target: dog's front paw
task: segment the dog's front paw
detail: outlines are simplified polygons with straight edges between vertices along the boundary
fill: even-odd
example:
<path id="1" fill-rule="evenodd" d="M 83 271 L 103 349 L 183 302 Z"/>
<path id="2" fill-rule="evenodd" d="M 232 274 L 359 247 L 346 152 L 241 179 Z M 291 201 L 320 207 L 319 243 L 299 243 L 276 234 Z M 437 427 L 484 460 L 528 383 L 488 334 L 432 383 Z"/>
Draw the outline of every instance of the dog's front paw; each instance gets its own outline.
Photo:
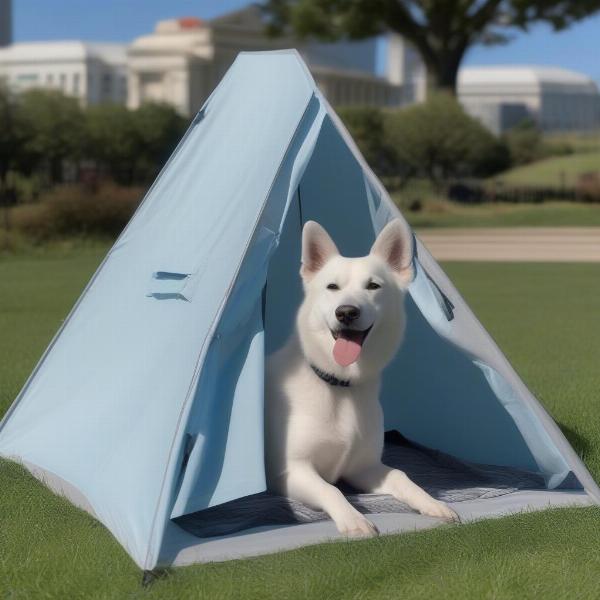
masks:
<path id="1" fill-rule="evenodd" d="M 449 522 L 460 522 L 460 518 L 456 512 L 449 507 L 443 502 L 432 499 L 427 504 L 419 508 L 419 512 L 424 515 L 441 518 Z"/>
<path id="2" fill-rule="evenodd" d="M 372 537 L 377 536 L 379 532 L 376 526 L 360 513 L 357 511 L 353 511 L 346 514 L 341 518 L 335 521 L 338 531 L 343 535 L 347 537 L 357 538 L 364 537 Z"/>

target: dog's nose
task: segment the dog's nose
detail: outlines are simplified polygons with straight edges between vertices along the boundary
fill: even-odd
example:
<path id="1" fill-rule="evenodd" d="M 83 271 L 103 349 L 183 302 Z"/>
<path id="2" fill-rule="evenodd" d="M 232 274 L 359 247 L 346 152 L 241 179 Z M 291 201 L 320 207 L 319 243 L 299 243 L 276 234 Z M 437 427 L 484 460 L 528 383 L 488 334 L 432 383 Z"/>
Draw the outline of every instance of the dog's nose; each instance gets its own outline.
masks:
<path id="1" fill-rule="evenodd" d="M 342 323 L 347 325 L 359 318 L 360 314 L 360 310 L 358 307 L 350 305 L 341 305 L 336 308 L 335 313 L 337 320 Z"/>

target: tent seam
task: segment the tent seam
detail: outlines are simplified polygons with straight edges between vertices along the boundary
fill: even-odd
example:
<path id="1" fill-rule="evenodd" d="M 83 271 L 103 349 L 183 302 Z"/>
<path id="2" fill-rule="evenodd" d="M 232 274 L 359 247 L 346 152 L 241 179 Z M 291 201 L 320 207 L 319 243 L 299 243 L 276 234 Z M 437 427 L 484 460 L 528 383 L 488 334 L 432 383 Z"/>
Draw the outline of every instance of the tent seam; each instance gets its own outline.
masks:
<path id="1" fill-rule="evenodd" d="M 221 302 L 201 347 L 185 398 L 182 405 L 173 437 L 163 477 L 149 536 L 150 542 L 154 536 L 159 507 L 163 497 L 168 471 L 172 461 L 172 456 L 176 440 L 180 431 L 182 418 L 189 402 L 190 396 L 198 377 L 202 360 L 206 354 L 205 349 L 213 340 L 215 329 L 215 324 L 219 319 L 229 298 L 232 289 L 238 277 L 243 261 L 263 215 L 267 203 L 286 157 L 313 100 L 316 96 L 313 82 L 312 92 L 287 144 L 276 172 L 265 196 L 251 232 L 247 238 L 241 258 L 238 262 L 235 273 L 230 282 L 226 292 Z M 144 564 L 147 569 L 150 552 L 150 544 L 149 543 Z"/>
<path id="2" fill-rule="evenodd" d="M 58 341 L 64 330 L 69 323 L 108 261 L 113 252 L 119 245 L 129 229 L 131 224 L 138 213 L 146 202 L 166 170 L 179 153 L 190 134 L 197 124 L 194 118 L 184 135 L 148 190 L 128 222 L 104 257 L 102 261 L 95 271 L 79 297 L 65 318 L 62 324 L 49 343 L 30 375 L 25 382 L 19 393 L 3 417 L 0 421 L 0 434 L 8 421 L 22 400 L 25 394 L 47 358 L 50 352 Z M 208 103 L 209 97 L 199 112 L 205 109 Z"/>

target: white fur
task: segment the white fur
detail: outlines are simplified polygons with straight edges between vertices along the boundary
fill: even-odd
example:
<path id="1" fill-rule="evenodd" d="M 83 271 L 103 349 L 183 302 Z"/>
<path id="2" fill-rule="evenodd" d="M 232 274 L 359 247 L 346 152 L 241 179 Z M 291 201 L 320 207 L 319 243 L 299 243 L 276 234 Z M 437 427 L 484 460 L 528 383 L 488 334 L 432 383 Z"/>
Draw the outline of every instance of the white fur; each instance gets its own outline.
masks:
<path id="1" fill-rule="evenodd" d="M 268 485 L 270 489 L 328 513 L 342 534 L 350 536 L 375 536 L 378 530 L 368 519 L 352 507 L 334 484 L 342 478 L 364 492 L 391 494 L 423 514 L 456 521 L 457 515 L 443 503 L 432 498 L 401 471 L 387 467 L 381 461 L 383 445 L 383 414 L 379 399 L 381 371 L 395 355 L 403 337 L 405 326 L 404 293 L 412 277 L 412 241 L 404 225 L 397 219 L 387 225 L 377 239 L 368 256 L 353 259 L 340 256 L 335 245 L 323 228 L 313 221 L 304 226 L 301 273 L 306 296 L 298 312 L 295 332 L 283 348 L 272 356 L 267 366 L 266 413 L 266 452 Z M 334 310 L 344 303 L 360 307 L 361 314 L 354 327 L 363 330 L 373 326 L 364 343 L 359 359 L 348 367 L 339 366 L 333 359 L 334 339 L 331 332 L 340 326 Z M 310 365 L 351 383 L 349 387 L 331 386 L 316 375 Z M 370 280 L 382 287 L 375 290 L 365 289 Z M 328 290 L 329 283 L 336 283 L 340 290 Z"/>

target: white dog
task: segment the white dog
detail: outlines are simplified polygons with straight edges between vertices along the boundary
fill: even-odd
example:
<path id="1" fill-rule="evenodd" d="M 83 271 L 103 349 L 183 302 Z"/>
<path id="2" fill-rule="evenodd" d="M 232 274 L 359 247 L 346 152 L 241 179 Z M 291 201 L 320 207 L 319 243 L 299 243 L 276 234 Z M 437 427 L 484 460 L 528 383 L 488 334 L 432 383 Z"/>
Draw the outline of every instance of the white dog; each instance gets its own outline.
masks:
<path id="1" fill-rule="evenodd" d="M 315 222 L 307 222 L 303 229 L 301 274 L 306 297 L 298 312 L 296 330 L 284 347 L 272 356 L 267 367 L 266 414 L 266 452 L 268 485 L 270 489 L 328 513 L 341 533 L 348 536 L 372 536 L 378 533 L 376 527 L 350 504 L 334 484 L 341 478 L 363 492 L 390 494 L 423 514 L 457 521 L 457 515 L 445 504 L 434 499 L 399 470 L 390 468 L 381 462 L 383 446 L 383 415 L 379 397 L 381 371 L 394 356 L 403 337 L 405 326 L 404 293 L 412 278 L 412 239 L 404 225 L 397 219 L 384 227 L 367 257 L 349 258 L 341 256 L 327 232 Z"/>

